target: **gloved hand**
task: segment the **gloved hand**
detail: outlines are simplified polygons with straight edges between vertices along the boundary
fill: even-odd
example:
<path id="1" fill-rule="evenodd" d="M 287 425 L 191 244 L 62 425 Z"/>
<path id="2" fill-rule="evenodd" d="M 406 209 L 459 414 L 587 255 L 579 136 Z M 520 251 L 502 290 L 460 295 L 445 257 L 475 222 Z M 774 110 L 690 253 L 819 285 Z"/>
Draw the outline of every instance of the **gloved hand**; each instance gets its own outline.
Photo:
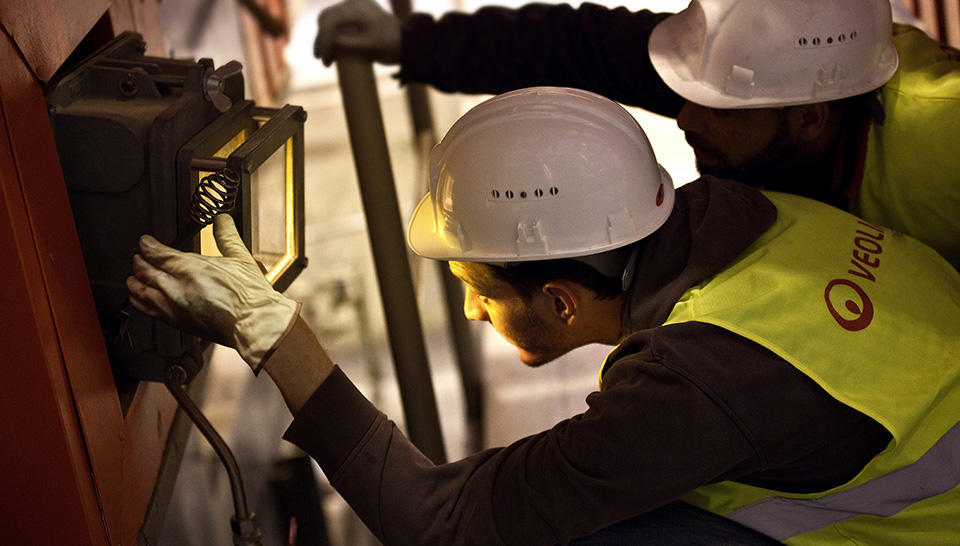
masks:
<path id="1" fill-rule="evenodd" d="M 398 64 L 401 59 L 401 22 L 399 18 L 385 10 L 373 0 L 344 0 L 323 10 L 318 17 L 318 32 L 314 46 L 314 56 L 320 58 L 327 67 L 342 53 L 355 53 L 360 54 L 372 61 L 388 64 Z"/>
<path id="2" fill-rule="evenodd" d="M 214 218 L 214 235 L 222 257 L 211 257 L 182 252 L 162 244 L 149 235 L 141 236 L 139 243 L 139 253 L 133 257 L 133 275 L 126 281 L 132 306 L 150 316 L 158 318 L 181 330 L 216 343 L 235 348 L 256 373 L 299 315 L 299 304 L 276 291 L 266 279 L 257 263 L 245 247 L 230 216 L 222 213 Z"/>

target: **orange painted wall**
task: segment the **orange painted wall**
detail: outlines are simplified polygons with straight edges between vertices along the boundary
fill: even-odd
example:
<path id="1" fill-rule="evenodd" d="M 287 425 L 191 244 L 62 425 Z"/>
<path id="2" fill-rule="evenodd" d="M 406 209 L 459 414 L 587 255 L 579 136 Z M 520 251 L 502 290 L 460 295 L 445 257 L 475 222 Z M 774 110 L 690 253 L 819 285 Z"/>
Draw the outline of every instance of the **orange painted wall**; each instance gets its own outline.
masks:
<path id="1" fill-rule="evenodd" d="M 135 0 L 111 3 L 101 0 L 4 0 L 0 5 L 0 265 L 0 372 L 0 438 L 0 506 L 5 507 L 0 528 L 0 544 L 61 545 L 134 544 L 152 494 L 177 404 L 161 384 L 141 384 L 126 416 L 122 414 L 95 310 L 43 96 L 43 84 L 108 9 L 116 32 L 129 29 L 159 37 L 159 28 L 136 28 L 160 19 L 143 15 L 157 4 Z"/>

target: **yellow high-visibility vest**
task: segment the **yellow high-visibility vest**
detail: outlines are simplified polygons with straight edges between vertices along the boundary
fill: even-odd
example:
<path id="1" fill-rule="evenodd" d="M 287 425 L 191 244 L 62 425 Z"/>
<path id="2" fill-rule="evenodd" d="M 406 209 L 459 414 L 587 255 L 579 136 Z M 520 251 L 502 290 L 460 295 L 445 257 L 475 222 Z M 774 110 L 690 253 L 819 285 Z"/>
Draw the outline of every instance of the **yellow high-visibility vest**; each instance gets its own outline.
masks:
<path id="1" fill-rule="evenodd" d="M 766 192 L 779 211 L 776 223 L 723 272 L 688 290 L 676 304 L 665 324 L 696 321 L 717 325 L 766 347 L 818 383 L 834 398 L 878 421 L 893 435 L 890 445 L 849 482 L 833 489 L 811 494 L 791 494 L 727 481 L 700 487 L 682 500 L 746 525 L 789 544 L 960 544 L 960 279 L 960 275 L 942 257 L 915 240 L 826 205 L 797 196 Z"/>
<path id="2" fill-rule="evenodd" d="M 883 225 L 908 234 L 935 249 L 960 270 L 960 52 L 929 38 L 922 32 L 909 26 L 895 25 L 893 38 L 899 57 L 899 68 L 879 93 L 887 117 L 882 125 L 874 123 L 870 129 L 860 192 L 851 203 L 851 212 L 877 225 Z"/>

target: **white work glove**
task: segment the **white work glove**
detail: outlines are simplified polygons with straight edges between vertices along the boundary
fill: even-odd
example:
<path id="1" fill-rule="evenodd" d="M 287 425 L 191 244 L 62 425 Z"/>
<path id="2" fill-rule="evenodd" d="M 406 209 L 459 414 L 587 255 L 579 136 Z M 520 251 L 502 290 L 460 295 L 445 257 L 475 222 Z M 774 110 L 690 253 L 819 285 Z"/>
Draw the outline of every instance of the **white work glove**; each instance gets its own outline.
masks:
<path id="1" fill-rule="evenodd" d="M 344 0 L 322 10 L 318 18 L 318 32 L 314 46 L 314 56 L 320 58 L 327 67 L 340 55 L 347 53 L 359 54 L 372 61 L 388 64 L 398 64 L 401 59 L 401 22 L 399 18 L 388 12 L 373 0 Z"/>
<path id="2" fill-rule="evenodd" d="M 228 214 L 218 214 L 213 221 L 214 235 L 222 258 L 182 252 L 162 244 L 149 235 L 141 236 L 139 243 L 139 253 L 133 257 L 133 275 L 127 279 L 131 305 L 150 316 L 158 318 L 181 330 L 219 344 L 235 348 L 256 374 L 299 315 L 299 304 L 276 291 L 266 279 L 257 263 L 248 251 L 237 232 L 233 219 Z"/>

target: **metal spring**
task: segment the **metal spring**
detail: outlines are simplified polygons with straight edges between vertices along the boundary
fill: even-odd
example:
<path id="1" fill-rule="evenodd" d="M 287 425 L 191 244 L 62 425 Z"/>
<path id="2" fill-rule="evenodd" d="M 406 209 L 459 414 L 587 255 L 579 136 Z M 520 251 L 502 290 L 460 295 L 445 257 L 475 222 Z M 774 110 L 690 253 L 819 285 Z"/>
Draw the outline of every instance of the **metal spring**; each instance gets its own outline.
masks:
<path id="1" fill-rule="evenodd" d="M 229 169 L 224 169 L 202 178 L 193 194 L 189 214 L 192 221 L 201 226 L 205 226 L 211 223 L 216 215 L 233 209 L 241 181 L 239 175 Z"/>

